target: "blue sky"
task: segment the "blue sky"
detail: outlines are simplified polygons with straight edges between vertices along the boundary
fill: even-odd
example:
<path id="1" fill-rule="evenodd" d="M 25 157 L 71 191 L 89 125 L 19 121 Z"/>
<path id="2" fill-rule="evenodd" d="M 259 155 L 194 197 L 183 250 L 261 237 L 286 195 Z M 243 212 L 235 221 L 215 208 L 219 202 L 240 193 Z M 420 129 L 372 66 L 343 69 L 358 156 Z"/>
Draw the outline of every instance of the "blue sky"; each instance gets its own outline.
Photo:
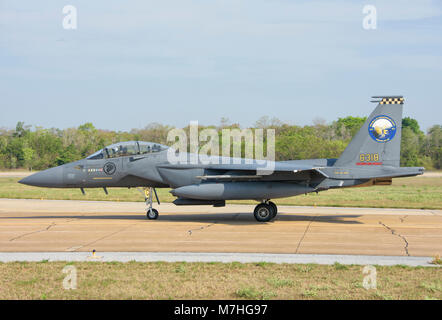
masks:
<path id="1" fill-rule="evenodd" d="M 22 1 L 0 0 L 0 127 L 13 128 L 18 121 L 37 126 L 65 128 L 92 121 L 97 128 L 120 130 L 143 127 L 152 121 L 181 127 L 196 119 L 202 124 L 218 124 L 221 116 L 249 127 L 262 116 L 276 117 L 285 122 L 300 125 L 310 124 L 318 116 L 329 122 L 346 115 L 367 116 L 374 106 L 369 103 L 371 95 L 404 95 L 406 99 L 404 114 L 417 119 L 423 129 L 442 122 L 442 104 L 439 95 L 442 88 L 442 1 L 406 1 L 400 0 L 378 1 L 301 1 L 227 0 L 99 1 L 59 0 Z M 78 9 L 78 30 L 62 29 L 62 8 L 69 3 Z M 368 3 L 377 8 L 377 30 L 364 30 L 362 7 Z"/>

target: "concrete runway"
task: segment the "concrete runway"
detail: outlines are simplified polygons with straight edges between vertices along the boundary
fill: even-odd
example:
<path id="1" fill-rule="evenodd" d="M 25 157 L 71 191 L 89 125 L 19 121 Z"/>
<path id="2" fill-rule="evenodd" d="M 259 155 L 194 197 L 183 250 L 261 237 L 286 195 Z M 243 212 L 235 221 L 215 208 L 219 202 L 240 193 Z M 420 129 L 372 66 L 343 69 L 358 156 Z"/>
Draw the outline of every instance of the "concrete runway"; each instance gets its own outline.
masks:
<path id="1" fill-rule="evenodd" d="M 52 262 L 56 261 L 89 262 L 93 261 L 102 262 L 110 262 L 114 261 L 125 262 L 133 261 L 144 262 L 156 262 L 160 261 L 167 262 L 217 262 L 228 263 L 232 262 L 251 263 L 266 262 L 277 263 L 308 264 L 310 263 L 331 265 L 337 262 L 341 264 L 354 265 L 382 265 L 386 266 L 397 265 L 436 267 L 441 267 L 431 263 L 432 257 L 387 256 L 365 255 L 340 255 L 296 254 L 252 253 L 235 253 L 167 252 L 99 252 L 94 254 L 87 252 L 0 252 L 0 262 L 32 261 L 36 262 L 47 260 Z"/>
<path id="2" fill-rule="evenodd" d="M 140 202 L 116 202 L 0 199 L 0 252 L 80 252 L 96 250 L 100 252 L 160 252 L 227 253 L 231 252 L 242 253 L 326 254 L 349 255 L 415 256 L 430 257 L 442 253 L 442 210 L 302 207 L 280 206 L 278 216 L 274 222 L 261 224 L 255 221 L 252 213 L 254 205 L 229 205 L 223 208 L 215 208 L 206 206 L 178 207 L 168 203 L 157 206 L 160 212 L 160 219 L 152 221 L 145 218 L 145 204 Z"/>

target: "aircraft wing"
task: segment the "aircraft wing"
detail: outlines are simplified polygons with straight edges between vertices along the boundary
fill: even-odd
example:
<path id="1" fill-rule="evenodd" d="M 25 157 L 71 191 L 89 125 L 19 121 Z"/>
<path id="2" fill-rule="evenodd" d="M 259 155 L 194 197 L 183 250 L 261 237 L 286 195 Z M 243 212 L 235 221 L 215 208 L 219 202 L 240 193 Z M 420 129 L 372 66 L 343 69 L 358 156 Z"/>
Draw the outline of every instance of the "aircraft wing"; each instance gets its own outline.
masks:
<path id="1" fill-rule="evenodd" d="M 282 171 L 289 172 L 314 169 L 317 166 L 305 164 L 293 164 L 289 162 L 272 162 L 270 161 L 262 163 L 256 162 L 250 163 L 244 162 L 239 163 L 215 164 L 204 164 L 200 163 L 196 164 L 189 163 L 183 164 L 174 164 L 160 165 L 157 167 L 170 168 L 179 168 L 184 169 L 197 168 L 201 168 L 215 170 L 259 170 Z"/>
<path id="2" fill-rule="evenodd" d="M 254 162 L 252 163 L 224 164 L 194 164 L 160 165 L 159 167 L 160 171 L 167 170 L 171 170 L 202 169 L 201 174 L 196 176 L 197 179 L 206 180 L 230 181 L 247 180 L 296 180 L 303 179 L 302 176 L 310 176 L 311 173 L 323 176 L 325 175 L 317 170 L 315 166 L 306 164 L 300 164 L 276 162 L 272 162 L 262 163 Z"/>

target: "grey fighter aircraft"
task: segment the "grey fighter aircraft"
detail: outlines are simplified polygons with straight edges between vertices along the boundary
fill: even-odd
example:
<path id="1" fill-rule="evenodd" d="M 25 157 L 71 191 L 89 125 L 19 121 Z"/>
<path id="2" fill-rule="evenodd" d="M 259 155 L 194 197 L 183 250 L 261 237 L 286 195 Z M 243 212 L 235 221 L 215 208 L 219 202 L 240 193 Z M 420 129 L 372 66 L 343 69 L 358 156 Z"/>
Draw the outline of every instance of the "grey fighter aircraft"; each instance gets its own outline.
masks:
<path id="1" fill-rule="evenodd" d="M 19 181 L 21 183 L 34 186 L 58 188 L 80 188 L 84 194 L 84 188 L 103 188 L 107 194 L 107 187 L 135 187 L 144 188 L 148 219 L 158 219 L 158 211 L 152 207 L 153 193 L 159 203 L 155 188 L 171 188 L 171 194 L 177 197 L 173 204 L 180 205 L 203 205 L 224 206 L 226 200 L 252 199 L 260 202 L 253 211 L 257 222 L 270 222 L 277 214 L 277 207 L 270 199 L 286 197 L 338 188 L 370 186 L 375 185 L 390 185 L 393 178 L 413 176 L 423 174 L 425 168 L 417 167 L 400 167 L 401 124 L 404 99 L 400 96 L 373 97 L 377 105 L 360 130 L 338 159 L 315 159 L 272 162 L 272 173 L 263 175 L 258 169 L 262 167 L 256 160 L 241 159 L 240 163 L 220 161 L 216 164 L 190 163 L 170 163 L 167 154 L 172 150 L 168 147 L 157 143 L 134 141 L 117 143 L 104 148 L 84 159 L 36 173 Z"/>

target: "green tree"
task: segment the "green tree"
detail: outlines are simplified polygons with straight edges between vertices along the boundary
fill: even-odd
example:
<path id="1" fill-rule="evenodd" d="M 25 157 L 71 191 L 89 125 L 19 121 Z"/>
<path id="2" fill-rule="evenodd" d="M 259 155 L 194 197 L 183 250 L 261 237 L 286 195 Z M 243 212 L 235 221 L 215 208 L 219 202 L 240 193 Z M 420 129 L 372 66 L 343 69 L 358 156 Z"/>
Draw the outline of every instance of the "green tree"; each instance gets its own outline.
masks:
<path id="1" fill-rule="evenodd" d="M 404 127 L 402 130 L 401 151 L 401 166 L 418 166 L 422 165 L 422 161 L 420 160 L 419 153 L 419 135 L 414 132 L 412 128 L 408 127 Z"/>
<path id="2" fill-rule="evenodd" d="M 35 154 L 33 164 L 34 169 L 44 169 L 50 167 L 56 166 L 57 162 L 56 160 L 60 153 L 62 149 L 62 145 L 61 138 L 57 135 L 57 131 L 52 129 L 45 129 L 37 127 L 34 131 L 29 134 L 28 141 L 29 146 L 35 150 Z"/>
<path id="3" fill-rule="evenodd" d="M 32 170 L 32 167 L 35 153 L 34 149 L 31 148 L 27 146 L 24 146 L 22 152 L 23 150 L 23 161 L 28 170 Z"/>
<path id="4" fill-rule="evenodd" d="M 7 168 L 25 168 L 42 169 L 74 161 L 83 158 L 107 145 L 120 141 L 139 140 L 156 142 L 167 144 L 167 134 L 172 127 L 153 122 L 142 129 L 134 129 L 129 132 L 119 132 L 108 130 L 101 130 L 94 127 L 92 123 L 88 122 L 76 128 L 58 129 L 46 129 L 37 127 L 31 130 L 31 126 L 26 125 L 22 122 L 18 122 L 14 130 L 0 129 L 0 167 Z M 256 127 L 275 129 L 276 137 L 276 160 L 324 158 L 334 158 L 339 157 L 351 139 L 365 122 L 366 118 L 350 117 L 340 118 L 330 125 L 323 121 L 315 121 L 314 125 L 301 127 L 287 124 L 274 118 L 262 117 L 256 123 Z M 428 168 L 442 169 L 442 125 L 436 125 L 428 130 L 427 134 L 421 131 L 417 120 L 407 117 L 402 120 L 401 165 L 406 166 L 424 166 Z M 240 125 L 236 123 L 230 124 L 226 120 L 222 123 L 223 128 L 239 129 Z M 221 128 L 218 126 L 200 126 L 199 130 L 206 128 Z M 189 128 L 185 126 L 184 130 L 188 132 Z M 245 149 L 242 142 L 240 148 Z"/>
<path id="5" fill-rule="evenodd" d="M 62 150 L 59 155 L 56 159 L 57 165 L 61 165 L 75 161 L 80 160 L 82 157 L 75 146 L 71 143 L 70 145 Z"/>
<path id="6" fill-rule="evenodd" d="M 18 122 L 16 126 L 15 132 L 13 134 L 14 137 L 25 137 L 30 131 L 30 126 L 26 126 L 25 127 L 24 122 Z"/>
<path id="7" fill-rule="evenodd" d="M 402 128 L 409 128 L 416 134 L 423 134 L 423 133 L 420 129 L 418 122 L 414 119 L 409 117 L 404 117 L 402 120 Z"/>
<path id="8" fill-rule="evenodd" d="M 336 132 L 337 135 L 345 139 L 349 139 L 355 136 L 366 120 L 366 117 L 359 117 L 347 116 L 349 117 L 342 118 L 338 118 L 338 119 L 334 124 Z"/>
<path id="9" fill-rule="evenodd" d="M 93 133 L 97 131 L 97 130 L 92 123 L 88 122 L 84 124 L 79 126 L 78 129 L 80 131 L 88 133 Z"/>
<path id="10" fill-rule="evenodd" d="M 8 168 L 16 168 L 23 167 L 24 163 L 23 145 L 24 140 L 19 138 L 20 137 L 16 136 L 14 137 L 10 137 L 10 138 L 6 147 L 5 150 L 6 155 L 8 164 L 7 165 Z"/>
<path id="11" fill-rule="evenodd" d="M 435 125 L 429 129 L 427 139 L 427 155 L 431 158 L 434 168 L 438 169 L 442 169 L 442 125 Z"/>

